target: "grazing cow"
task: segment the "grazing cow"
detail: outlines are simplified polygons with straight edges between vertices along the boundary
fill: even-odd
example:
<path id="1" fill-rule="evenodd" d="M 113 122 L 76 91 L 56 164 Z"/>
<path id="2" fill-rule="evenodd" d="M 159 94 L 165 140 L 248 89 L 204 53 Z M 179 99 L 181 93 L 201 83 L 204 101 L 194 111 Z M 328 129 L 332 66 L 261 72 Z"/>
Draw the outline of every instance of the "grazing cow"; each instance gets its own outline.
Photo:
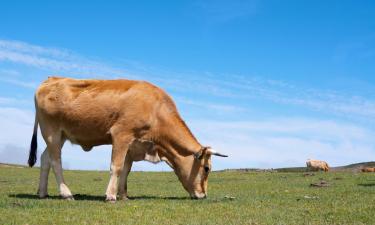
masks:
<path id="1" fill-rule="evenodd" d="M 360 170 L 363 172 L 375 172 L 375 167 L 365 167 Z"/>
<path id="2" fill-rule="evenodd" d="M 106 201 L 115 201 L 119 190 L 120 198 L 126 198 L 127 194 L 126 186 L 127 180 L 133 161 L 147 160 L 153 162 L 166 161 L 173 169 L 183 186 L 192 198 L 203 198 L 207 196 L 207 189 L 208 175 L 211 169 L 211 155 L 226 156 L 216 152 L 209 147 L 202 146 L 193 135 L 187 126 L 181 118 L 171 97 L 161 89 L 147 82 L 127 80 L 79 80 L 67 78 L 51 77 L 40 85 L 35 94 L 35 104 L 36 112 L 33 136 L 32 138 L 28 163 L 31 168 L 36 163 L 37 134 L 38 124 L 47 146 L 41 157 L 40 183 L 38 191 L 39 197 L 43 198 L 47 196 L 48 175 L 51 166 L 54 171 L 60 194 L 63 198 L 73 199 L 72 193 L 64 182 L 61 161 L 61 150 L 66 139 L 81 146 L 84 151 L 89 151 L 95 146 L 107 144 L 112 144 L 112 151 L 110 173 L 110 180 L 106 192 Z"/>
<path id="3" fill-rule="evenodd" d="M 318 171 L 322 170 L 326 172 L 330 171 L 329 170 L 329 167 L 327 163 L 324 161 L 309 159 L 308 159 L 306 163 L 307 167 L 308 170 L 313 171 Z"/>

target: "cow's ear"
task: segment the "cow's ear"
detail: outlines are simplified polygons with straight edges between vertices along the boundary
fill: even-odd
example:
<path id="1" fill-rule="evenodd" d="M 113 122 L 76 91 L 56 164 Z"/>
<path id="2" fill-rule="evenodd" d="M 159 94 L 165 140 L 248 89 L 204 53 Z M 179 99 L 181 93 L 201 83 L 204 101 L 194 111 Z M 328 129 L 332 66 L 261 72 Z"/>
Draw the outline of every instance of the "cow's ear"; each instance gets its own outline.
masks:
<path id="1" fill-rule="evenodd" d="M 194 154 L 194 158 L 196 159 L 200 159 L 202 157 L 202 153 L 203 152 L 199 151 L 195 153 Z"/>
<path id="2" fill-rule="evenodd" d="M 200 159 L 198 160 L 202 159 L 205 154 L 206 154 L 209 147 L 202 147 L 198 152 L 194 153 L 194 156 L 196 159 Z"/>

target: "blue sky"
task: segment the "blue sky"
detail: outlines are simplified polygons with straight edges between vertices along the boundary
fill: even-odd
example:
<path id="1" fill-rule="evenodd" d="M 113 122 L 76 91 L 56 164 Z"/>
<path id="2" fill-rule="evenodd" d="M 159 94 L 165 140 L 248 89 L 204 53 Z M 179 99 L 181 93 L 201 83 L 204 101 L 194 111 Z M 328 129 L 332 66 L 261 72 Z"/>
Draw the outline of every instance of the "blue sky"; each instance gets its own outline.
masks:
<path id="1" fill-rule="evenodd" d="M 373 15 L 375 5 L 372 1 L 232 1 L 124 1 L 90 2 L 66 1 L 53 3 L 45 1 L 13 1 L 0 4 L 0 123 L 3 127 L 0 132 L 0 162 L 26 163 L 34 116 L 33 94 L 39 83 L 51 75 L 104 79 L 123 78 L 148 80 L 164 88 L 173 96 L 184 119 L 200 141 L 230 155 L 227 159 L 214 158 L 214 169 L 249 167 L 271 168 L 286 166 L 303 166 L 306 158 L 317 158 L 325 160 L 334 165 L 375 160 L 375 19 Z M 64 146 L 63 163 L 65 168 L 78 169 L 109 169 L 110 149 L 107 145 L 86 153 L 68 143 Z M 146 163 L 136 163 L 134 169 L 139 170 L 168 170 L 165 165 L 154 165 Z M 44 141 L 40 138 L 39 154 L 43 149 Z"/>

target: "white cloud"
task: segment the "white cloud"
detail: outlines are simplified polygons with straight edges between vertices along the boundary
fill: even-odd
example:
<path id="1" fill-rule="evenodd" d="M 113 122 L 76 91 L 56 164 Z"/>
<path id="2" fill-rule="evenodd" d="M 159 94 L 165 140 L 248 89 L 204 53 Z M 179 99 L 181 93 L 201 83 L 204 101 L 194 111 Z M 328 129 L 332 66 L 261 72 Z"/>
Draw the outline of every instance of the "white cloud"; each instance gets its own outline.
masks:
<path id="1" fill-rule="evenodd" d="M 192 128 L 195 130 L 203 144 L 211 145 L 218 150 L 231 155 L 228 159 L 219 159 L 219 167 L 269 167 L 298 166 L 304 166 L 305 160 L 309 158 L 323 159 L 336 166 L 356 162 L 373 160 L 375 144 L 374 135 L 374 131 L 357 125 L 330 121 L 298 118 L 298 119 L 291 118 L 271 119 L 264 121 L 221 122 L 215 121 L 192 121 Z"/>
<path id="2" fill-rule="evenodd" d="M 21 64 L 46 70 L 52 73 L 65 73 L 83 76 L 93 76 L 97 77 L 104 76 L 114 76 L 131 75 L 126 72 L 126 70 L 116 68 L 106 65 L 101 62 L 95 60 L 91 60 L 67 50 L 37 46 L 22 42 L 10 40 L 0 40 L 0 61 Z"/>
<path id="3" fill-rule="evenodd" d="M 5 104 L 14 103 L 15 101 L 15 99 L 11 98 L 4 97 L 0 97 L 0 104 Z"/>
<path id="4" fill-rule="evenodd" d="M 12 78 L 14 79 L 4 78 L 0 78 L 0 82 L 2 82 L 15 85 L 26 88 L 32 89 L 34 90 L 39 85 L 35 82 L 31 81 L 32 82 L 28 81 L 30 82 L 23 81 L 19 79 L 16 79 Z"/>
<path id="5" fill-rule="evenodd" d="M 0 75 L 6 77 L 4 76 L 8 76 L 15 77 L 20 76 L 20 75 L 19 71 L 11 69 L 0 69 Z"/>
<path id="6" fill-rule="evenodd" d="M 69 51 L 61 49 L 53 48 L 48 48 L 30 44 L 24 42 L 12 40 L 0 40 L 0 49 L 8 50 L 11 51 L 15 51 L 29 54 L 38 55 L 40 54 L 63 58 L 65 57 L 69 57 L 72 53 Z"/>
<path id="7" fill-rule="evenodd" d="M 9 107 L 0 107 L 0 122 L 2 130 L 0 137 L 0 145 L 2 146 L 8 144 L 20 146 L 27 146 L 29 141 L 25 142 L 25 137 L 30 138 L 32 134 L 32 129 L 34 121 L 34 115 L 33 111 L 26 110 L 22 110 L 17 108 Z"/>
<path id="8" fill-rule="evenodd" d="M 197 90 L 213 95 L 230 100 L 244 100 L 263 99 L 272 102 L 284 105 L 292 105 L 323 112 L 333 115 L 368 120 L 375 123 L 375 98 L 368 95 L 364 96 L 356 95 L 349 95 L 343 92 L 302 87 L 295 86 L 283 81 L 269 80 L 256 77 L 239 77 L 234 76 L 230 81 L 224 81 L 219 79 L 205 78 L 202 77 L 199 81 L 193 82 L 189 82 L 189 85 Z M 214 90 L 209 88 L 214 86 Z M 181 88 L 182 84 L 177 88 Z"/>
<path id="9" fill-rule="evenodd" d="M 187 105 L 205 109 L 207 109 L 218 112 L 224 112 L 229 113 L 242 112 L 246 111 L 246 109 L 242 107 L 234 105 L 226 104 L 222 104 L 214 103 L 210 102 L 200 101 L 189 99 L 182 97 L 175 97 L 174 100 L 178 103 L 185 104 Z"/>
<path id="10" fill-rule="evenodd" d="M 214 169 L 248 167 L 264 167 L 303 166 L 306 158 L 315 158 L 327 160 L 331 164 L 335 166 L 361 161 L 368 161 L 374 158 L 373 150 L 375 146 L 374 131 L 357 125 L 326 120 L 316 120 L 301 118 L 271 118 L 263 121 L 248 121 L 236 122 L 226 121 L 222 122 L 214 121 L 190 121 L 189 123 L 199 139 L 204 144 L 210 145 L 218 150 L 231 155 L 226 159 L 214 158 Z M 22 156 L 22 162 L 26 162 L 30 140 L 34 119 L 34 112 L 10 107 L 1 107 L 0 112 L 0 124 L 8 129 L 0 135 L 0 145 L 5 147 L 0 150 L 1 162 L 21 162 L 16 157 Z M 63 163 L 71 169 L 94 169 L 107 170 L 110 160 L 110 146 L 99 147 L 88 153 L 82 151 L 79 146 L 73 146 L 66 142 L 63 152 Z M 169 170 L 166 165 L 155 166 L 147 163 L 138 163 L 134 165 L 134 170 Z M 45 145 L 39 133 L 39 154 L 43 151 Z M 13 154 L 8 154 L 10 150 Z"/>
<path id="11" fill-rule="evenodd" d="M 227 121 L 223 122 L 215 121 L 193 121 L 193 124 L 204 128 L 206 132 L 210 132 L 212 127 L 219 133 L 231 135 L 231 132 L 223 132 L 226 131 L 231 131 L 236 130 L 241 133 L 253 133 L 253 135 L 260 134 L 260 135 L 267 134 L 275 136 L 280 135 L 299 135 L 311 137 L 317 137 L 321 139 L 335 139 L 339 140 L 343 139 L 364 140 L 370 140 L 374 133 L 372 130 L 353 124 L 341 122 L 337 122 L 328 120 L 311 119 L 301 118 L 289 118 L 270 118 L 259 121 Z"/>
<path id="12" fill-rule="evenodd" d="M 137 70 L 148 73 L 143 75 L 121 68 L 116 68 L 98 61 L 88 59 L 72 52 L 67 50 L 33 45 L 23 42 L 0 39 L 0 61 L 25 65 L 48 71 L 51 75 L 60 73 L 82 77 L 101 77 L 112 78 L 125 76 L 128 78 L 141 78 L 154 81 L 161 86 L 179 93 L 185 93 L 187 96 L 190 93 L 199 93 L 216 98 L 224 99 L 232 104 L 217 104 L 213 98 L 210 102 L 194 99 L 190 99 L 184 100 L 186 104 L 202 105 L 213 110 L 217 110 L 233 112 L 245 107 L 236 105 L 237 100 L 246 100 L 263 99 L 275 103 L 285 105 L 292 105 L 340 116 L 363 119 L 375 122 L 375 99 L 368 96 L 353 96 L 340 92 L 325 91 L 317 89 L 296 86 L 285 81 L 264 79 L 259 77 L 247 76 L 229 75 L 230 79 L 224 80 L 222 78 L 218 79 L 214 74 L 206 73 L 178 74 L 168 71 L 163 71 L 145 66 L 140 70 L 141 66 L 137 63 Z M 37 85 L 35 81 L 25 80 L 13 77 L 9 78 L 3 77 L 0 81 L 24 87 L 33 88 Z"/>
<path id="13" fill-rule="evenodd" d="M 19 146 L 8 144 L 6 145 L 1 145 L 0 150 L 0 163 L 8 163 L 22 165 L 26 165 L 28 158 L 27 151 L 28 150 L 24 148 Z"/>

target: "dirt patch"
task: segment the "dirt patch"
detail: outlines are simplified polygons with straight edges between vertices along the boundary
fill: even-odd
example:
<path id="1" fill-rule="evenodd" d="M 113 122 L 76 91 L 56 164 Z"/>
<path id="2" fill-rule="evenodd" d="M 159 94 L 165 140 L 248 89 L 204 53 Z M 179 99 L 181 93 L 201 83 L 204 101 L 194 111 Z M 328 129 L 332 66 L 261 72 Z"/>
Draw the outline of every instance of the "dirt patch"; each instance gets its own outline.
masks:
<path id="1" fill-rule="evenodd" d="M 313 173 L 304 173 L 303 175 L 304 177 L 311 176 L 315 176 L 315 174 Z"/>
<path id="2" fill-rule="evenodd" d="M 310 184 L 310 187 L 329 187 L 330 185 L 328 182 L 324 180 L 320 180 L 319 182 L 313 183 Z"/>

